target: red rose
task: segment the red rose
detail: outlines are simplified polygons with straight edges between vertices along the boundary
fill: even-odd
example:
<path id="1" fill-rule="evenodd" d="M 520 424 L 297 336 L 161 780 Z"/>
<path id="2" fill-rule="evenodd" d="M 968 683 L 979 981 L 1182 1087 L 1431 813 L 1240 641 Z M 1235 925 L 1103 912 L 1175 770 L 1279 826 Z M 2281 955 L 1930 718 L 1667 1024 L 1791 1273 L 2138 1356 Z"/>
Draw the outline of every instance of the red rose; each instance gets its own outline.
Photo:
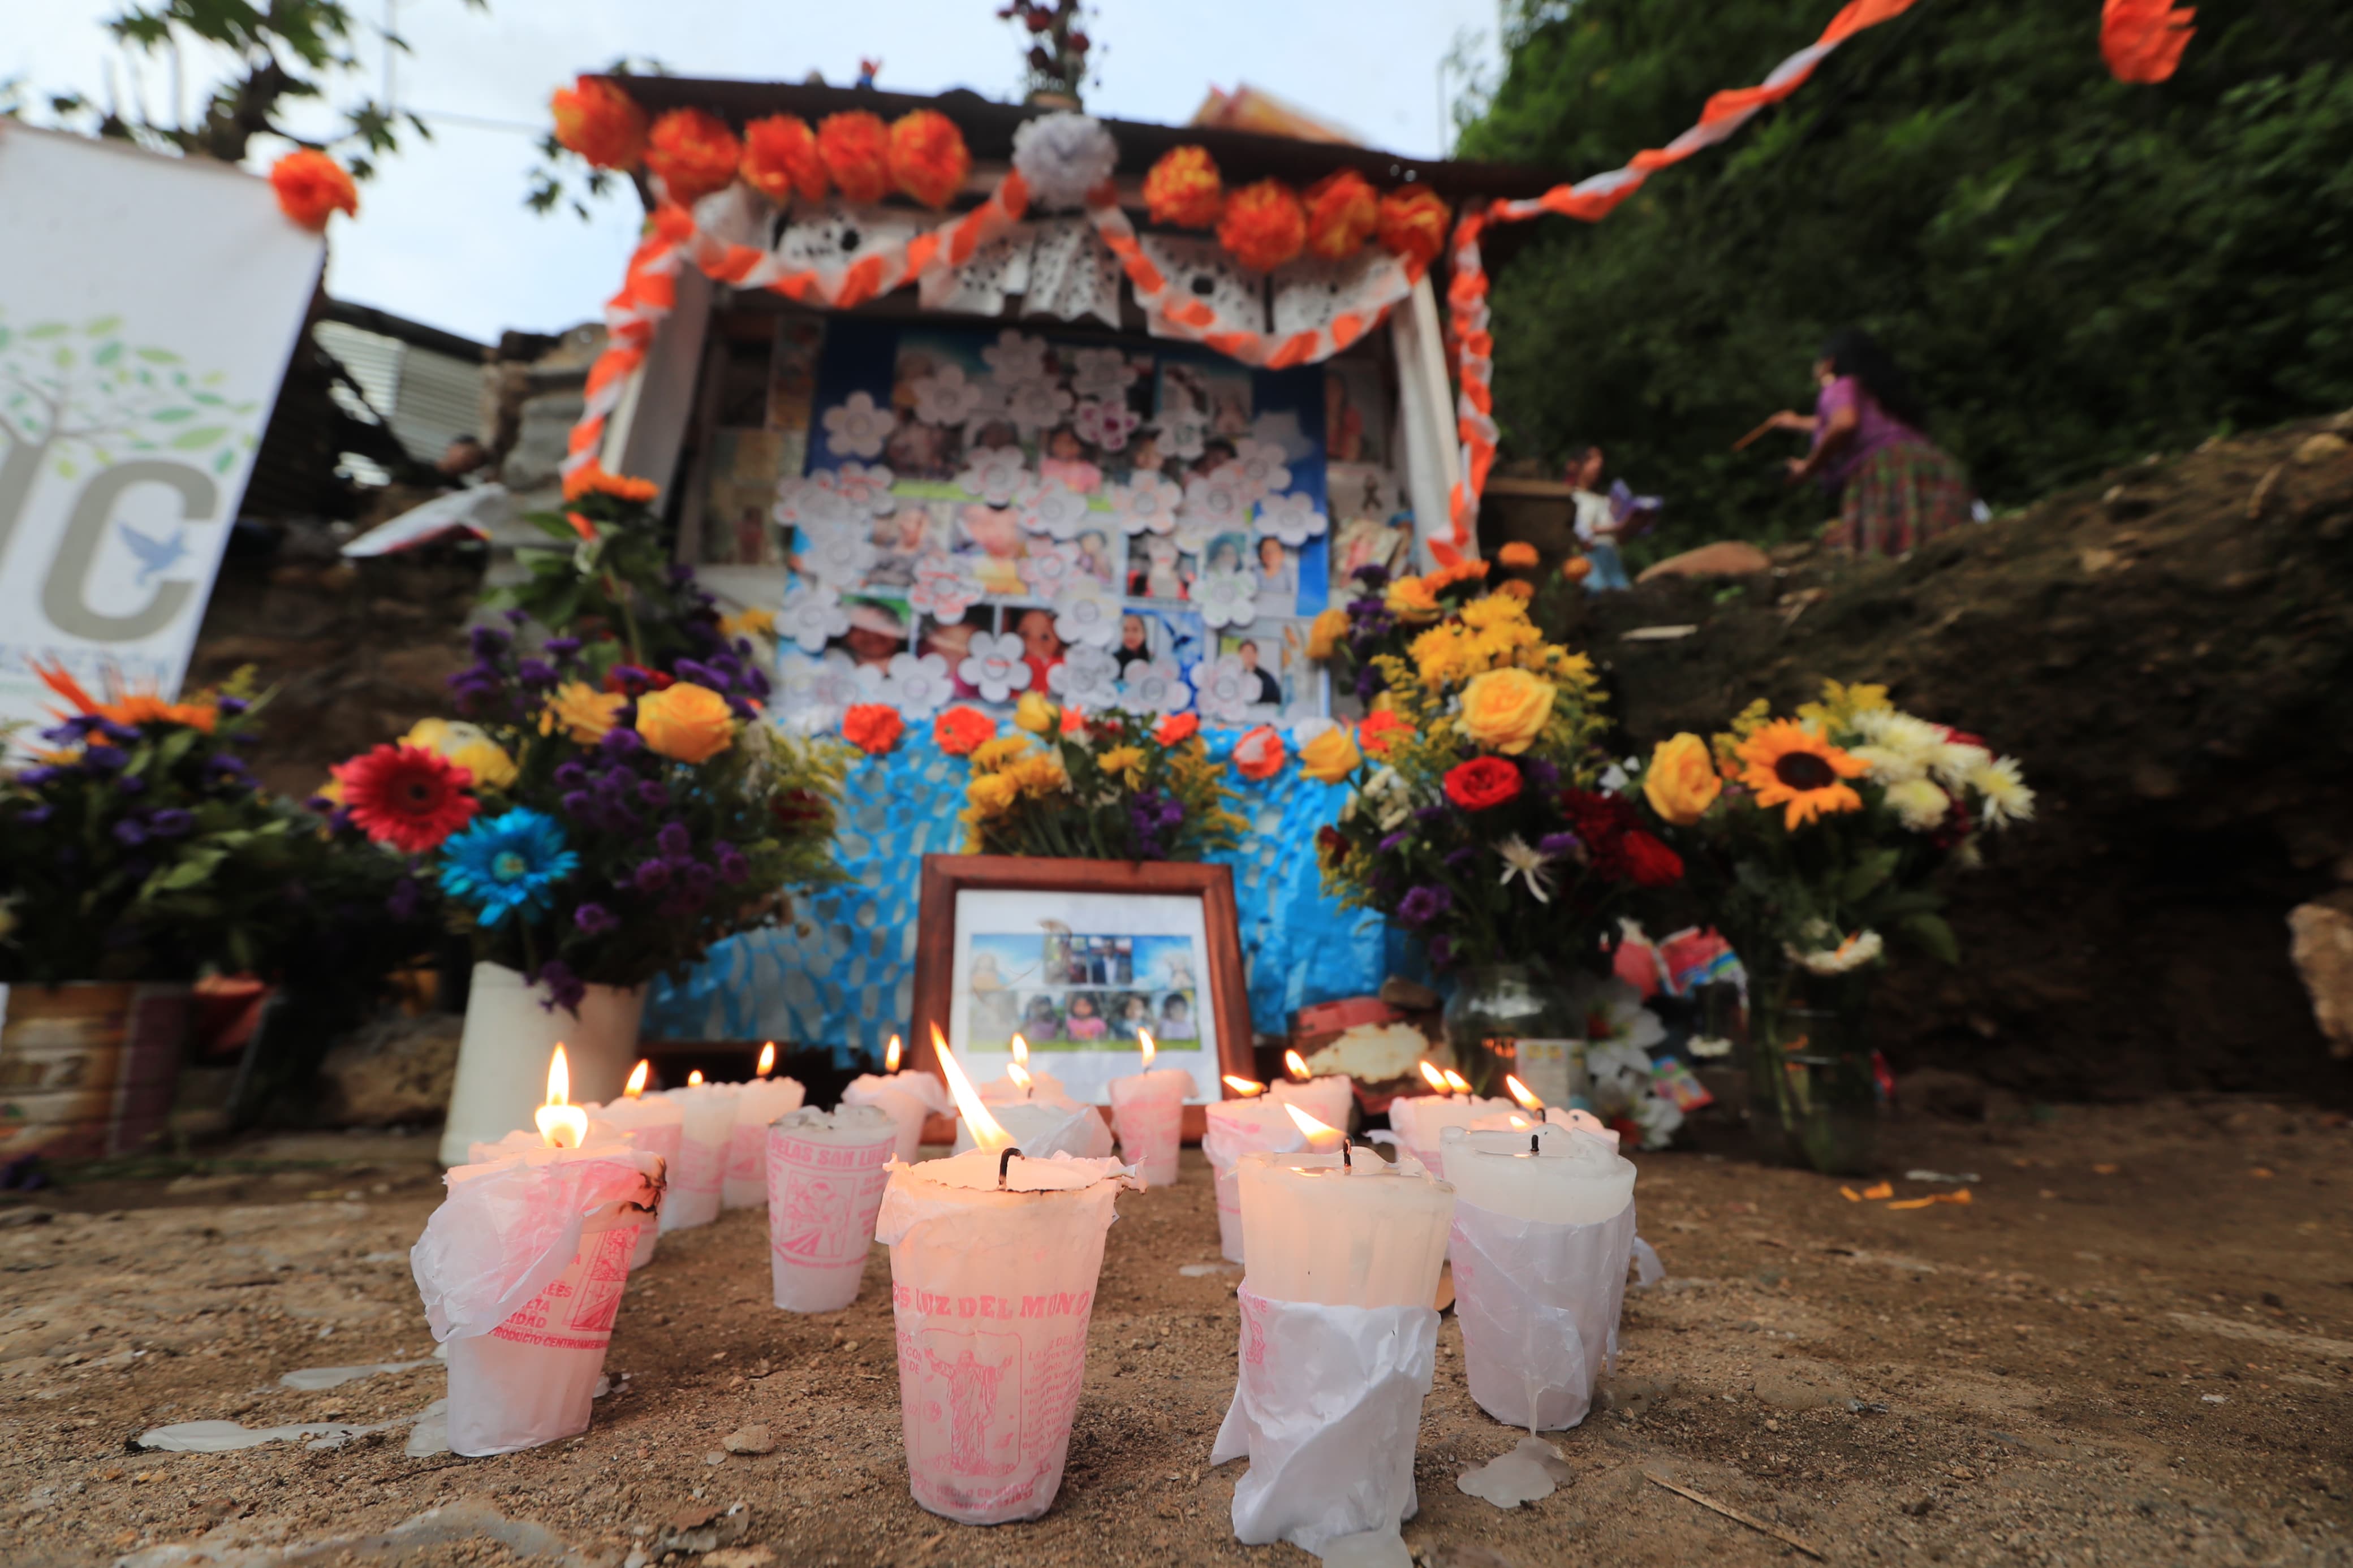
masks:
<path id="1" fill-rule="evenodd" d="M 1350 846 L 1347 837 L 1334 826 L 1328 824 L 1319 828 L 1315 840 L 1320 858 L 1336 859 L 1345 856 Z"/>
<path id="2" fill-rule="evenodd" d="M 1644 830 L 1636 829 L 1625 833 L 1620 846 L 1630 879 L 1639 887 L 1659 887 L 1673 883 L 1683 877 L 1683 866 L 1680 857 L 1662 841 Z"/>
<path id="3" fill-rule="evenodd" d="M 1459 764 L 1445 774 L 1442 786 L 1449 799 L 1466 811 L 1482 811 L 1505 804 L 1520 795 L 1524 786 L 1521 773 L 1516 764 L 1499 757 L 1484 756 Z"/>

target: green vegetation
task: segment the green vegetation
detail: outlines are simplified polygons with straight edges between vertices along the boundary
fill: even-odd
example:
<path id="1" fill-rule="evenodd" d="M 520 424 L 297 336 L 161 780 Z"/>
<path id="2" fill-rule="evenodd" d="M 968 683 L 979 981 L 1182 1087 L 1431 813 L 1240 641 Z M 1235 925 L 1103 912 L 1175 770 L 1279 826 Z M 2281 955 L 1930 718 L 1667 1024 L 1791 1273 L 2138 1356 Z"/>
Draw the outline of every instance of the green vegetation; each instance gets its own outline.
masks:
<path id="1" fill-rule="evenodd" d="M 2116 83 L 2099 57 L 2097 5 L 2034 0 L 1924 0 L 1914 11 L 1846 45 L 1790 100 L 1760 115 L 1731 142 L 1668 170 L 1599 226 L 1547 217 L 1504 239 L 1493 300 L 1503 455 L 1559 461 L 1574 443 L 1599 442 L 1636 488 L 1668 495 L 1666 521 L 1635 549 L 1657 554 L 1719 536 L 1792 536 L 1829 515 L 1815 493 L 1791 494 L 1779 470 L 1799 438 L 1778 434 L 1736 456 L 1730 444 L 1775 408 L 1810 408 L 1810 360 L 1830 329 L 1854 321 L 1878 331 L 1919 386 L 1938 440 L 1968 462 L 1987 500 L 2008 508 L 2139 455 L 2353 404 L 2353 12 L 2281 0 L 2205 0 L 2182 71 L 2163 87 Z M 1462 132 L 1460 155 L 1545 164 L 1580 178 L 1687 128 L 1710 91 L 1755 82 L 1835 14 L 1835 0 L 1517 0 L 1502 80 Z"/>

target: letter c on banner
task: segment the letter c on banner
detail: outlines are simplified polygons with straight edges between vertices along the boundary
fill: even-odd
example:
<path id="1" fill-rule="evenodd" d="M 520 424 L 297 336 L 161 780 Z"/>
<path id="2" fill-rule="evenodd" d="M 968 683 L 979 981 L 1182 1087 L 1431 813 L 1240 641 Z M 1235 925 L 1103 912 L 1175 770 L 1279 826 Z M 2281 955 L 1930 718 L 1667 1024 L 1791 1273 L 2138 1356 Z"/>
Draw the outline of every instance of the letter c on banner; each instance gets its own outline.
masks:
<path id="1" fill-rule="evenodd" d="M 209 521 L 219 500 L 216 487 L 206 474 L 185 464 L 159 459 L 142 459 L 119 464 L 92 478 L 77 501 L 42 591 L 42 609 L 53 625 L 68 636 L 100 642 L 132 642 L 152 636 L 174 621 L 193 595 L 193 584 L 180 580 L 163 583 L 144 606 L 126 616 L 108 616 L 90 607 L 85 597 L 88 577 L 103 542 L 115 503 L 125 491 L 142 483 L 161 484 L 177 491 L 183 503 L 182 521 Z"/>

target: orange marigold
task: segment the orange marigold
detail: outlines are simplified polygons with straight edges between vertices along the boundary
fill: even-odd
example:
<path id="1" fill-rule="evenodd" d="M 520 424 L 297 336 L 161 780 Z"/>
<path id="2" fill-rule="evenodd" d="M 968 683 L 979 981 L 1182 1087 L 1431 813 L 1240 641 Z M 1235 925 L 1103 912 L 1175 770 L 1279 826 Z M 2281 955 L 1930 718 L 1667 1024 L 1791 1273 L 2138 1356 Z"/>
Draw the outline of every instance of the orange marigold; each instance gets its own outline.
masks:
<path id="1" fill-rule="evenodd" d="M 1471 558 L 1462 560 L 1452 565 L 1441 567 L 1425 576 L 1425 581 L 1431 590 L 1435 591 L 1458 582 L 1470 581 L 1483 581 L 1489 574 L 1490 563 L 1483 559 Z"/>
<path id="2" fill-rule="evenodd" d="M 1525 570 L 1538 565 L 1538 553 L 1534 545 L 1525 541 L 1512 541 L 1502 545 L 1497 553 L 1497 562 L 1506 569 Z"/>
<path id="3" fill-rule="evenodd" d="M 1227 200 L 1217 237 L 1226 251 L 1246 268 L 1258 271 L 1272 270 L 1299 256 L 1306 238 L 1306 217 L 1297 194 L 1280 181 L 1267 178 L 1236 191 Z"/>
<path id="4" fill-rule="evenodd" d="M 550 101 L 556 142 L 598 169 L 634 170 L 643 159 L 649 123 L 645 111 L 627 93 L 608 79 L 581 75 L 571 89 L 556 89 Z"/>
<path id="5" fill-rule="evenodd" d="M 830 183 L 818 153 L 816 135 L 806 121 L 797 116 L 778 114 L 754 121 L 745 125 L 740 173 L 746 183 L 780 205 L 795 194 L 810 202 L 823 199 Z"/>
<path id="6" fill-rule="evenodd" d="M 718 118 L 700 109 L 683 108 L 665 111 L 652 124 L 644 163 L 649 170 L 662 180 L 670 199 L 685 206 L 724 187 L 734 180 L 742 155 L 741 145 L 733 132 Z"/>
<path id="7" fill-rule="evenodd" d="M 638 478 L 611 474 L 593 460 L 565 475 L 562 493 L 567 501 L 576 501 L 587 496 L 600 494 L 612 496 L 624 501 L 640 504 L 651 503 L 659 489 L 653 481 Z"/>
<path id="8" fill-rule="evenodd" d="M 828 174 L 845 199 L 856 205 L 880 202 L 891 187 L 890 132 L 880 117 L 867 110 L 854 110 L 828 115 L 818 125 L 817 134 L 818 150 Z"/>
<path id="9" fill-rule="evenodd" d="M 1306 247 L 1312 254 L 1326 259 L 1340 260 L 1355 253 L 1377 229 L 1379 204 L 1376 191 L 1357 170 L 1344 168 L 1327 174 L 1308 187 L 1303 197 L 1306 217 Z"/>
<path id="10" fill-rule="evenodd" d="M 1448 205 L 1426 185 L 1415 184 L 1388 193 L 1380 199 L 1377 226 L 1377 238 L 1388 250 L 1426 267 L 1444 251 L 1451 214 Z"/>
<path id="11" fill-rule="evenodd" d="M 358 208 L 355 186 L 350 174 L 328 154 L 303 148 L 285 155 L 273 165 L 269 177 L 282 211 L 291 221 L 314 231 L 323 231 L 332 213 L 339 210 L 355 218 Z"/>
<path id="12" fill-rule="evenodd" d="M 895 747 L 904 731 L 903 721 L 895 707 L 880 703 L 849 704 L 845 712 L 842 728 L 843 737 L 870 755 L 885 754 Z"/>
<path id="13" fill-rule="evenodd" d="M 911 198 L 935 209 L 944 208 L 961 188 L 972 167 L 972 159 L 960 131 L 945 115 L 933 110 L 915 110 L 895 121 L 889 129 L 888 157 L 891 176 L 897 188 Z"/>
<path id="14" fill-rule="evenodd" d="M 1520 600 L 1525 603 L 1532 601 L 1535 591 L 1533 584 L 1523 579 L 1511 579 L 1500 584 L 1498 591 L 1504 595 Z"/>
<path id="15" fill-rule="evenodd" d="M 976 710 L 962 705 L 947 708 L 934 720 L 933 739 L 944 753 L 955 756 L 968 756 L 976 747 L 994 737 L 996 732 L 995 721 Z"/>
<path id="16" fill-rule="evenodd" d="M 1174 147 L 1156 161 L 1144 181 L 1143 193 L 1152 222 L 1194 228 L 1207 228 L 1217 225 L 1225 202 L 1220 172 L 1207 150 L 1194 143 Z"/>

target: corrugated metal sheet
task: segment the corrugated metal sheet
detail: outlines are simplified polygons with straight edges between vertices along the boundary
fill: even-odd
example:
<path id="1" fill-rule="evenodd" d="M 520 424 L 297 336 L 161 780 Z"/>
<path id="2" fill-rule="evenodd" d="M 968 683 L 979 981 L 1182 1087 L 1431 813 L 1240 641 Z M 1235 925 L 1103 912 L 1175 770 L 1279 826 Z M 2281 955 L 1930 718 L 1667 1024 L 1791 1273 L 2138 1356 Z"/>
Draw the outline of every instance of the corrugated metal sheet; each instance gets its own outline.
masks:
<path id="1" fill-rule="evenodd" d="M 454 437 L 479 434 L 481 364 L 343 322 L 322 320 L 312 328 L 316 341 L 349 371 L 351 377 L 409 456 L 421 463 L 435 463 Z M 366 419 L 366 414 L 343 388 L 331 394 L 354 417 Z M 354 469 L 353 476 L 363 483 L 373 482 Z"/>

